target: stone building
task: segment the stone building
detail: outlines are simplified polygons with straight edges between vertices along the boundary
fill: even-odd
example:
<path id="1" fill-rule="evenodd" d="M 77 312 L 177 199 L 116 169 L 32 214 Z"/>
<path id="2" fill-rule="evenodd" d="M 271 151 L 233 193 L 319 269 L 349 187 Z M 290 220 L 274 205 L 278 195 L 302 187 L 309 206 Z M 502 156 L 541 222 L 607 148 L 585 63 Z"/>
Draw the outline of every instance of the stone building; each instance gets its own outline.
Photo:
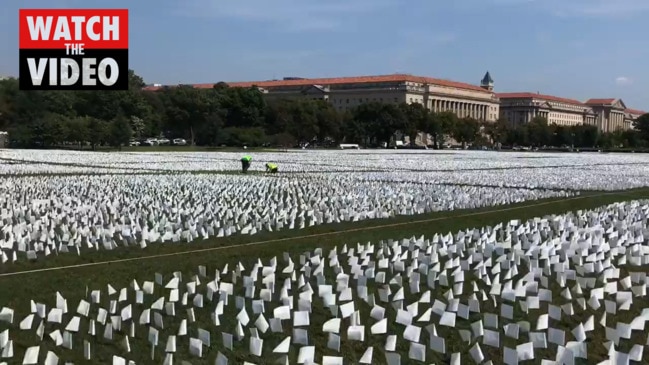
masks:
<path id="1" fill-rule="evenodd" d="M 367 102 L 400 103 L 420 103 L 433 112 L 451 111 L 460 117 L 471 117 L 481 121 L 494 122 L 501 117 L 513 124 L 527 123 L 537 116 L 545 117 L 550 124 L 569 126 L 582 124 L 595 125 L 600 131 L 607 132 L 630 129 L 635 118 L 645 113 L 639 110 L 629 109 L 620 99 L 591 99 L 585 102 L 567 98 L 528 92 L 508 93 L 495 93 L 493 79 L 488 71 L 478 85 L 434 78 L 407 74 L 350 77 L 314 78 L 287 77 L 281 80 L 234 82 L 226 83 L 231 87 L 257 87 L 268 99 L 277 98 L 307 98 L 327 101 L 340 111 L 345 111 Z M 212 88 L 214 83 L 191 85 L 197 88 Z M 148 90 L 158 90 L 163 86 L 158 84 L 144 88 Z"/>
<path id="2" fill-rule="evenodd" d="M 529 122 L 536 117 L 542 117 L 546 119 L 549 124 L 555 124 L 565 126 L 572 126 L 582 124 L 594 124 L 597 116 L 589 106 L 577 100 L 536 93 L 524 92 L 519 93 L 498 93 L 497 95 L 500 100 L 500 116 L 504 119 L 515 125 Z"/>
<path id="3" fill-rule="evenodd" d="M 621 99 L 611 98 L 604 98 L 602 99 L 590 99 L 585 103 L 594 110 L 597 114 L 596 124 L 601 131 L 610 132 L 617 130 L 625 130 L 632 129 L 634 120 L 644 113 L 643 111 L 628 108 Z"/>
<path id="4" fill-rule="evenodd" d="M 481 86 L 447 80 L 404 74 L 352 77 L 326 78 L 309 79 L 305 78 L 286 78 L 282 80 L 239 82 L 227 83 L 232 87 L 257 87 L 269 98 L 286 98 L 303 97 L 328 101 L 337 109 L 341 111 L 348 110 L 366 102 L 401 103 L 420 103 L 430 110 L 435 111 L 452 111 L 460 117 L 470 117 L 480 120 L 496 122 L 499 114 L 499 102 L 493 91 L 493 81 L 487 72 Z M 210 83 L 205 85 L 195 85 L 195 87 L 212 87 Z"/>
<path id="5" fill-rule="evenodd" d="M 500 117 L 515 125 L 529 122 L 534 118 L 538 116 L 546 118 L 549 124 L 555 124 L 565 126 L 571 126 L 583 124 L 596 126 L 600 132 L 609 132 L 632 129 L 632 122 L 645 112 L 628 108 L 622 100 L 613 98 L 605 99 L 590 99 L 585 102 L 537 93 L 523 92 L 521 93 L 500 93 L 496 94 L 500 101 Z"/>
<path id="6" fill-rule="evenodd" d="M 268 98 L 308 98 L 328 101 L 338 110 L 342 111 L 350 109 L 367 102 L 400 103 L 420 103 L 430 110 L 439 112 L 444 111 L 454 112 L 460 117 L 471 117 L 479 120 L 495 122 L 499 116 L 499 101 L 493 90 L 494 83 L 488 71 L 480 86 L 466 83 L 407 74 L 327 78 L 305 78 L 291 77 L 280 80 L 237 82 L 226 83 L 231 87 L 257 87 Z M 214 84 L 193 84 L 197 88 L 212 88 Z M 153 91 L 160 89 L 160 84 L 144 88 Z"/>
<path id="7" fill-rule="evenodd" d="M 625 128 L 623 129 L 634 129 L 633 122 L 639 117 L 645 113 L 644 111 L 633 109 L 626 109 L 625 112 L 624 126 Z"/>

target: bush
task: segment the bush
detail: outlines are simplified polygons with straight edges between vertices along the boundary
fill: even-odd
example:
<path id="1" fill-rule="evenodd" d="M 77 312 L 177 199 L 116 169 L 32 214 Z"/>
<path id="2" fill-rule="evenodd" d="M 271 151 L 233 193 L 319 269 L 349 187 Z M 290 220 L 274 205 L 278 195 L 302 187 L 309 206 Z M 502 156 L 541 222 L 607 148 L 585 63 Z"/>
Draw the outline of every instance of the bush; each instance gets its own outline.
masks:
<path id="1" fill-rule="evenodd" d="M 229 146 L 239 146 L 258 147 L 262 146 L 268 142 L 268 138 L 262 128 L 240 128 L 232 127 L 223 129 L 222 134 L 222 139 L 225 144 Z"/>
<path id="2" fill-rule="evenodd" d="M 281 133 L 270 136 L 269 141 L 270 144 L 274 146 L 288 148 L 295 146 L 297 142 L 296 138 L 290 134 L 285 132 L 286 133 Z"/>

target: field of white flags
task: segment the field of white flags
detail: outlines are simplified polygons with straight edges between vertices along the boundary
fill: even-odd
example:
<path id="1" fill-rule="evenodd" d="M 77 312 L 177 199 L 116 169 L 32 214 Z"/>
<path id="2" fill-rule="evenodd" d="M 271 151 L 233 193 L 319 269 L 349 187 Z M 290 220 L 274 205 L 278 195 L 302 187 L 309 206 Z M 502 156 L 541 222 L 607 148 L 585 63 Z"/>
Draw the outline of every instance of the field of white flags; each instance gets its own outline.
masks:
<path id="1" fill-rule="evenodd" d="M 254 157 L 249 174 L 239 174 L 241 154 L 224 152 L 176 153 L 135 153 L 22 150 L 1 150 L 0 155 L 1 188 L 0 213 L 3 234 L 0 238 L 0 257 L 2 264 L 69 254 L 82 255 L 88 251 L 114 250 L 124 246 L 147 247 L 153 244 L 194 242 L 214 238 L 304 228 L 318 225 L 495 206 L 548 198 L 570 198 L 588 190 L 618 190 L 649 186 L 649 157 L 641 154 L 608 154 L 590 153 L 570 154 L 458 151 L 307 151 L 249 153 Z M 279 163 L 280 173 L 272 175 L 262 174 L 266 162 Z"/>
<path id="2" fill-rule="evenodd" d="M 250 172 L 263 172 L 266 161 L 279 164 L 280 172 L 297 174 L 335 174 L 350 175 L 357 179 L 385 180 L 398 182 L 494 185 L 536 189 L 540 188 L 582 190 L 618 190 L 649 185 L 649 156 L 644 154 L 494 152 L 490 151 L 372 150 L 318 151 L 302 150 L 301 151 L 246 153 L 254 157 Z M 0 150 L 0 176 L 22 175 L 63 174 L 125 174 L 214 173 L 231 173 L 239 171 L 242 154 L 227 152 L 130 152 L 120 153 L 43 150 Z"/>
<path id="3" fill-rule="evenodd" d="M 145 249 L 149 244 L 167 243 L 183 243 L 238 234 L 253 235 L 259 232 L 302 228 L 323 224 L 387 218 L 397 215 L 413 215 L 448 210 L 500 205 L 540 198 L 569 196 L 574 193 L 562 191 L 368 181 L 360 181 L 348 176 L 302 176 L 298 175 L 270 177 L 207 174 L 199 175 L 184 174 L 180 175 L 100 175 L 78 176 L 33 176 L 17 178 L 5 178 L 1 184 L 5 195 L 0 198 L 0 217 L 3 221 L 4 239 L 0 240 L 2 263 L 66 253 L 82 254 L 87 250 L 110 250 L 123 246 L 138 246 Z"/>
<path id="4" fill-rule="evenodd" d="M 14 306 L 0 309 L 0 354 L 7 363 L 40 364 L 74 363 L 153 364 L 429 364 L 624 364 L 647 363 L 649 304 L 647 298 L 649 254 L 649 201 L 616 204 L 593 210 L 506 223 L 443 235 L 347 244 L 333 249 L 314 249 L 298 255 L 285 254 L 244 264 L 234 261 L 217 268 L 200 265 L 193 273 L 167 272 L 133 279 L 128 286 L 89 284 L 84 297 L 71 300 L 64 290 L 44 300 L 17 299 Z"/>

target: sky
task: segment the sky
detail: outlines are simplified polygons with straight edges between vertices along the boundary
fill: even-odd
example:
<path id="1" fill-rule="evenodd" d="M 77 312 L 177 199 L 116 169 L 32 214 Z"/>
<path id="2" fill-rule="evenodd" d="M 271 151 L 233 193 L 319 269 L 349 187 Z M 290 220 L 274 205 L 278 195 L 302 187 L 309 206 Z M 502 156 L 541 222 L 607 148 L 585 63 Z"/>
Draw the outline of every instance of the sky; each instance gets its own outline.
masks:
<path id="1" fill-rule="evenodd" d="M 8 34 L 10 39 L 0 42 L 0 76 L 15 76 L 18 72 L 18 8 L 129 8 L 129 66 L 148 83 L 177 84 L 264 80 L 286 77 L 330 77 L 406 73 L 478 84 L 485 72 L 490 70 L 497 92 L 535 92 L 585 101 L 589 98 L 621 98 L 629 108 L 649 110 L 649 38 L 644 24 L 649 14 L 649 0 L 455 0 L 445 2 L 430 0 L 119 0 L 1 0 L 0 5 L 0 34 Z"/>

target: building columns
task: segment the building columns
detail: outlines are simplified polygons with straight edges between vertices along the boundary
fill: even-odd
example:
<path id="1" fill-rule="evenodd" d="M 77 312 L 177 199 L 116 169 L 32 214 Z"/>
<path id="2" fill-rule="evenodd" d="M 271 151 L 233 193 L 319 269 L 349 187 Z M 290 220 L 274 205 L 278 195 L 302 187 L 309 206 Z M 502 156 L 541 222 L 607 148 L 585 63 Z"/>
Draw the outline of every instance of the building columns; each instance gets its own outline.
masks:
<path id="1" fill-rule="evenodd" d="M 624 115 L 622 114 L 618 114 L 618 129 L 624 129 L 623 127 L 624 121 L 623 119 Z"/>
<path id="2" fill-rule="evenodd" d="M 434 112 L 438 113 L 447 111 L 455 114 L 460 118 L 470 117 L 471 118 L 484 121 L 488 120 L 489 106 L 484 104 L 449 100 L 431 100 L 430 109 Z"/>
<path id="3" fill-rule="evenodd" d="M 617 117 L 618 120 L 617 125 L 619 129 L 622 129 L 622 125 L 623 121 L 622 118 L 622 114 L 618 114 Z"/>

